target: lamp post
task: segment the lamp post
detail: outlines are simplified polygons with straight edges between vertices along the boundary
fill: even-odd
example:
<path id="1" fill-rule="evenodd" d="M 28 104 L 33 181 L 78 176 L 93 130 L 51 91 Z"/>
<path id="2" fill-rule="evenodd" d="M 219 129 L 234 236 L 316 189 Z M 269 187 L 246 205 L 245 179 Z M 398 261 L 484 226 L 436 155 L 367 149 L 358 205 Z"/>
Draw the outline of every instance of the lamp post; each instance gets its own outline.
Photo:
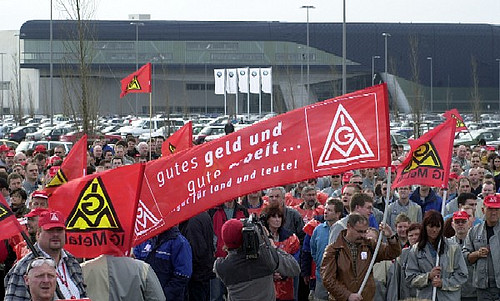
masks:
<path id="1" fill-rule="evenodd" d="M 384 61 L 385 59 L 385 65 L 384 70 L 386 77 L 386 81 L 387 81 L 388 63 L 388 51 L 387 42 L 387 38 L 391 36 L 389 33 L 384 33 L 386 32 L 382 33 L 382 36 L 384 36 L 385 50 L 385 56 Z"/>
<path id="2" fill-rule="evenodd" d="M 21 93 L 22 95 L 21 80 L 21 37 L 25 36 L 23 35 L 25 34 L 20 33 L 14 35 L 18 37 L 18 109 L 20 114 L 22 110 L 21 108 L 22 102 L 22 98 Z M 20 119 L 23 116 L 19 116 Z"/>
<path id="3" fill-rule="evenodd" d="M 499 114 L 500 112 L 500 59 L 496 59 L 497 63 L 498 61 L 499 67 Z"/>
<path id="4" fill-rule="evenodd" d="M 347 93 L 346 88 L 346 2 L 347 1 L 343 0 L 343 16 L 342 37 L 342 92 L 344 96 Z"/>
<path id="5" fill-rule="evenodd" d="M 138 30 L 139 26 L 143 26 L 145 24 L 142 22 L 130 22 L 131 25 L 135 25 L 136 29 L 136 39 L 135 43 L 136 61 L 136 72 L 139 68 L 138 67 L 138 42 L 139 34 Z M 138 114 L 138 95 L 139 94 L 135 93 L 135 109 L 137 116 Z"/>
<path id="6" fill-rule="evenodd" d="M 307 52 L 306 50 L 307 60 L 306 62 L 307 66 L 307 99 L 309 99 L 310 95 L 310 56 L 309 37 L 309 9 L 313 9 L 316 7 L 309 5 L 305 5 L 300 8 L 306 9 L 306 36 Z"/>
<path id="7" fill-rule="evenodd" d="M 427 57 L 427 61 L 428 59 L 430 62 L 430 111 L 432 114 L 433 110 L 433 61 L 432 57 Z"/>
<path id="8" fill-rule="evenodd" d="M 50 69 L 49 74 L 50 72 L 49 83 L 49 94 L 50 116 L 50 123 L 52 127 L 53 125 L 53 117 L 54 113 L 53 102 L 53 11 L 52 0 L 50 0 L 50 26 L 49 32 L 50 30 L 49 39 L 50 39 L 49 46 L 49 61 Z"/>
<path id="9" fill-rule="evenodd" d="M 376 59 L 380 59 L 380 56 L 376 55 L 374 56 L 372 56 L 371 61 L 371 70 L 372 84 L 373 87 L 374 83 L 375 75 L 374 72 L 375 74 L 374 67 L 374 60 Z"/>

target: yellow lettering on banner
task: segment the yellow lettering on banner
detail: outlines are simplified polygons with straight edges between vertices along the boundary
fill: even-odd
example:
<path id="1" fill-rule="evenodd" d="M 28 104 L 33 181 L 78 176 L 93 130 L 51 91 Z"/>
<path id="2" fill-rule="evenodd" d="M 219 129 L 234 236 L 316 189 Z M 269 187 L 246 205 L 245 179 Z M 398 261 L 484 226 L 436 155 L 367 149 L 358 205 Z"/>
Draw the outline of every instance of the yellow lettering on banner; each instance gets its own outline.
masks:
<path id="1" fill-rule="evenodd" d="M 114 209 L 100 177 L 97 177 L 88 182 L 82 191 L 78 200 L 69 216 L 66 229 L 68 231 L 85 231 L 104 230 L 123 231 Z"/>

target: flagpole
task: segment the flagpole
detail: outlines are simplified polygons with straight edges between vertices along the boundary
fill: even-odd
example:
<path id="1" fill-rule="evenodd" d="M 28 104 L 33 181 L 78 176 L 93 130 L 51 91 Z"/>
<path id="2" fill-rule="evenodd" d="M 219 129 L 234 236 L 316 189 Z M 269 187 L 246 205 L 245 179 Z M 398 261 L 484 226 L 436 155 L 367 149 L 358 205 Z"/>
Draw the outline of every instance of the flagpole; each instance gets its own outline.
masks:
<path id="1" fill-rule="evenodd" d="M 271 112 L 272 114 L 274 110 L 273 109 L 273 82 L 272 77 L 273 79 L 272 74 L 272 67 L 270 67 L 270 71 L 271 83 L 271 104 L 270 102 L 271 108 Z"/>
<path id="2" fill-rule="evenodd" d="M 226 89 L 227 81 L 227 73 L 225 68 L 224 70 L 224 115 L 227 115 L 227 93 Z"/>
<path id="3" fill-rule="evenodd" d="M 262 86 L 261 73 L 261 69 L 259 66 L 259 86 L 258 84 L 259 90 L 259 115 L 263 114 L 262 113 L 262 89 L 261 84 Z"/>
<path id="4" fill-rule="evenodd" d="M 444 221 L 444 215 L 446 203 L 447 195 L 447 189 L 444 189 L 443 193 L 441 210 L 441 214 Z M 439 259 L 440 261 L 439 251 L 441 247 L 441 242 L 442 244 L 443 237 L 441 236 L 439 241 L 437 250 L 436 254 L 436 258 L 435 267 L 439 266 Z M 432 301 L 435 301 L 437 297 L 437 287 L 433 287 L 432 294 Z M 422 230 L 425 231 L 425 229 Z"/>
<path id="5" fill-rule="evenodd" d="M 247 67 L 247 118 L 250 119 L 250 78 L 249 67 Z"/>
<path id="6" fill-rule="evenodd" d="M 382 240 L 383 230 L 382 232 L 379 228 L 379 234 L 375 250 L 374 250 L 372 259 L 371 259 L 369 267 L 366 273 L 362 283 L 357 293 L 361 295 L 364 288 L 365 287 L 372 270 L 375 263 L 376 257 L 377 257 Z M 391 189 L 391 167 L 388 167 L 387 186 L 386 199 L 385 206 L 382 223 L 385 225 L 389 209 L 388 211 L 388 208 Z"/>
<path id="7" fill-rule="evenodd" d="M 239 89 L 238 85 L 239 81 L 239 76 L 236 68 L 236 87 L 235 108 L 235 116 L 237 120 L 238 111 L 239 97 Z"/>
<path id="8" fill-rule="evenodd" d="M 149 93 L 150 97 L 149 101 L 150 109 L 149 115 L 150 119 L 150 127 L 149 131 L 150 135 L 149 142 L 149 161 L 151 161 L 152 157 L 152 92 Z"/>

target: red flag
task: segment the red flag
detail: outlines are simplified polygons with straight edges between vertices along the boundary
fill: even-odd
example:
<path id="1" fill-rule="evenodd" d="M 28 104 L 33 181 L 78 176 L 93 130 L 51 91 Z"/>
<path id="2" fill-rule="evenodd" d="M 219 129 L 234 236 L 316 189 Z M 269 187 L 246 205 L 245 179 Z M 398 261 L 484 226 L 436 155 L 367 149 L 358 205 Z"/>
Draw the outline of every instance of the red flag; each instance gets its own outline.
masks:
<path id="1" fill-rule="evenodd" d="M 205 144 L 200 145 L 179 153 L 147 163 L 143 187 L 139 204 L 138 217 L 136 225 L 136 244 L 186 219 L 223 202 L 254 191 L 325 175 L 337 174 L 347 170 L 372 167 L 390 166 L 390 140 L 388 114 L 387 89 L 385 85 L 378 85 L 370 88 L 304 107 L 255 124 Z"/>
<path id="2" fill-rule="evenodd" d="M 396 167 L 397 175 L 392 186 L 393 188 L 402 186 L 418 184 L 445 188 L 448 182 L 454 139 L 455 129 L 456 123 L 455 119 L 448 119 L 437 127 L 427 132 L 418 139 L 408 141 L 412 149 L 402 164 Z"/>
<path id="3" fill-rule="evenodd" d="M 162 156 L 165 157 L 170 155 L 176 152 L 192 147 L 193 143 L 192 138 L 192 121 L 190 121 L 181 128 L 175 132 L 167 139 L 163 142 L 162 147 Z"/>
<path id="4" fill-rule="evenodd" d="M 5 240 L 3 239 L 8 239 L 22 232 L 22 227 L 7 203 L 3 197 L 4 196 L 0 196 L 0 241 Z"/>
<path id="5" fill-rule="evenodd" d="M 151 63 L 147 63 L 147 64 L 143 66 L 137 71 L 129 75 L 121 80 L 121 91 L 120 98 L 124 97 L 127 93 L 151 93 Z"/>
<path id="6" fill-rule="evenodd" d="M 85 134 L 72 148 L 68 154 L 64 159 L 60 169 L 58 170 L 56 174 L 52 179 L 46 186 L 45 191 L 50 195 L 58 187 L 66 183 L 71 180 L 85 176 L 87 164 L 87 135 Z"/>
<path id="7" fill-rule="evenodd" d="M 446 119 L 452 119 L 456 121 L 456 132 L 467 131 L 467 128 L 465 124 L 463 119 L 459 113 L 457 109 L 452 109 L 450 110 L 445 112 L 443 115 Z"/>
<path id="8" fill-rule="evenodd" d="M 51 208 L 61 211 L 66 217 L 66 243 L 65 248 L 77 257 L 86 258 L 94 258 L 101 254 L 124 255 L 130 250 L 137 209 L 137 203 L 144 170 L 144 164 L 134 164 L 125 166 L 73 180 L 55 190 L 50 199 Z"/>

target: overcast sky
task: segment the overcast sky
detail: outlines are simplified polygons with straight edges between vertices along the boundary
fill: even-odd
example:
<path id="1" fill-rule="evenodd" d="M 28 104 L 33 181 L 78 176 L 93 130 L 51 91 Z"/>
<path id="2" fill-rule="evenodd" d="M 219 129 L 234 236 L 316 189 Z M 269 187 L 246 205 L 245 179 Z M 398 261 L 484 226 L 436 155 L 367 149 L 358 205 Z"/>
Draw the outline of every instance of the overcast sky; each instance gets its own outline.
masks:
<path id="1" fill-rule="evenodd" d="M 310 10 L 310 22 L 342 22 L 342 0 L 235 0 L 123 0 L 95 0 L 95 6 L 94 19 L 105 20 L 121 20 L 128 19 L 128 14 L 150 14 L 152 20 L 205 20 L 210 21 L 221 20 L 306 22 L 306 9 L 299 9 L 303 5 L 315 5 L 315 9 Z M 500 24 L 500 0 L 375 0 L 346 0 L 347 22 L 411 22 L 420 23 L 424 22 L 451 23 L 477 23 Z M 0 0 L 2 15 L 0 19 L 0 30 L 18 30 L 25 21 L 37 19 L 50 19 L 50 0 Z M 53 0 L 54 10 L 54 19 L 64 19 L 68 18 L 56 8 L 58 0 Z"/>

